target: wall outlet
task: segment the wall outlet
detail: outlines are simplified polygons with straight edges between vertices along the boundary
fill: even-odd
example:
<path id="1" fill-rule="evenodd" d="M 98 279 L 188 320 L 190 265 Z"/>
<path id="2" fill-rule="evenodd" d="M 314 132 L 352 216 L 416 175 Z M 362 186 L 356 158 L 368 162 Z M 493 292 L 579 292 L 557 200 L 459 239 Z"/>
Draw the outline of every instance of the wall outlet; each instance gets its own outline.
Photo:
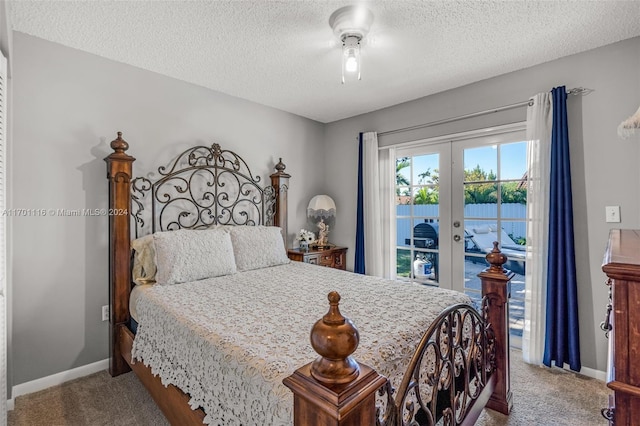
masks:
<path id="1" fill-rule="evenodd" d="M 104 305 L 103 307 L 102 305 L 102 321 L 108 321 L 109 319 L 109 307 L 108 305 Z"/>
<path id="2" fill-rule="evenodd" d="M 619 223 L 620 221 L 620 206 L 606 206 L 606 222 L 609 223 Z"/>

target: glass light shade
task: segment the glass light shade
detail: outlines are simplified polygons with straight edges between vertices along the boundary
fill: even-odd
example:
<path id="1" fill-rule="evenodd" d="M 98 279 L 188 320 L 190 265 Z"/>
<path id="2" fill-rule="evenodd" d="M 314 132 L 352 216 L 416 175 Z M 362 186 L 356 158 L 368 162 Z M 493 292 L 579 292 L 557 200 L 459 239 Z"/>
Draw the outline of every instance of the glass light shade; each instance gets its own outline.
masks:
<path id="1" fill-rule="evenodd" d="M 356 72 L 358 67 L 358 62 L 354 54 L 350 54 L 347 58 L 345 62 L 345 71 L 350 72 Z"/>
<path id="2" fill-rule="evenodd" d="M 313 197 L 309 203 L 307 210 L 307 220 L 309 225 L 309 229 L 314 232 L 318 233 L 320 226 L 326 226 L 326 233 L 330 232 L 335 224 L 336 208 L 335 203 L 332 198 L 326 195 L 318 195 Z M 318 226 L 322 221 L 323 225 Z"/>
<path id="3" fill-rule="evenodd" d="M 329 23 L 335 35 L 341 40 L 343 49 L 342 56 L 342 81 L 343 85 L 347 81 L 357 81 L 361 79 L 361 67 L 360 50 L 361 42 L 368 34 L 374 19 L 372 12 L 362 4 L 341 7 L 332 13 L 329 19 Z"/>
<path id="4" fill-rule="evenodd" d="M 342 71 L 342 84 L 346 83 L 348 81 L 357 81 L 361 79 L 361 68 L 360 45 L 360 37 L 352 35 L 343 37 Z"/>

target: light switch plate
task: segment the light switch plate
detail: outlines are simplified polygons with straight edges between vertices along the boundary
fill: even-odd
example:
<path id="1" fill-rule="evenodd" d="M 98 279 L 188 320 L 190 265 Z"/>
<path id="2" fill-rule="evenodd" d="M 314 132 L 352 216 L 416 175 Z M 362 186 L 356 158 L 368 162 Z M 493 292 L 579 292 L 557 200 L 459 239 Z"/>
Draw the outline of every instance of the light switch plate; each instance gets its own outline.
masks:
<path id="1" fill-rule="evenodd" d="M 104 305 L 101 310 L 102 312 L 102 321 L 108 321 L 109 319 L 109 305 Z"/>
<path id="2" fill-rule="evenodd" d="M 620 206 L 606 206 L 606 222 L 609 223 L 619 223 L 620 221 Z"/>

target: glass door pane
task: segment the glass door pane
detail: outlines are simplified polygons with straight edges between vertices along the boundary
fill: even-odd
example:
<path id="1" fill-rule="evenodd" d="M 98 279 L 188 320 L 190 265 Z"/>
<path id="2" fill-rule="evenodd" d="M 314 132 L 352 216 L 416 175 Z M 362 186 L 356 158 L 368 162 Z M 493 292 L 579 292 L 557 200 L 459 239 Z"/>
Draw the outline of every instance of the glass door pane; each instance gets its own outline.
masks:
<path id="1" fill-rule="evenodd" d="M 443 211 L 448 212 L 449 197 L 441 192 L 442 177 L 440 173 L 443 164 L 447 167 L 450 156 L 450 147 L 448 143 L 423 147 L 419 149 L 398 150 L 396 160 L 396 212 L 397 218 L 396 229 L 397 278 L 418 283 L 442 286 L 444 277 L 445 287 L 450 287 L 449 274 L 440 274 L 443 250 L 451 250 L 447 240 L 443 247 L 440 237 L 443 225 L 442 220 Z M 449 259 L 450 253 L 443 257 Z M 445 183 L 450 180 L 447 176 Z"/>
<path id="2" fill-rule="evenodd" d="M 510 305 L 510 327 L 513 346 L 520 346 L 524 319 L 524 273 L 526 253 L 526 144 L 522 132 L 472 139 L 453 144 L 453 163 L 459 165 L 452 170 L 453 222 L 464 224 L 459 231 L 460 243 L 453 246 L 453 263 L 460 265 L 461 276 L 456 278 L 454 269 L 454 282 L 462 283 L 461 288 L 453 287 L 464 292 L 477 302 L 481 302 L 481 289 L 478 273 L 488 266 L 484 257 L 492 250 L 494 241 L 499 242 L 501 251 L 509 258 L 505 267 L 515 273 L 512 283 Z"/>

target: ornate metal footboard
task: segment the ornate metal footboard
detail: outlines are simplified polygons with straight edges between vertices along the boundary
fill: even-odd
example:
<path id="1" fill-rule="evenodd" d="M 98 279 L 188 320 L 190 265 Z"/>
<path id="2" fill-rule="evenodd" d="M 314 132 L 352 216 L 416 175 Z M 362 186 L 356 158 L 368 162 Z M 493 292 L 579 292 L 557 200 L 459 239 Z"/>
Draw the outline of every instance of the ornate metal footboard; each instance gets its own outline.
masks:
<path id="1" fill-rule="evenodd" d="M 321 358 L 300 368 L 282 382 L 294 392 L 294 426 L 319 426 L 331 424 L 337 426 L 425 426 L 440 423 L 446 425 L 473 425 L 484 407 L 509 415 L 511 408 L 508 314 L 509 283 L 514 274 L 502 267 L 508 258 L 499 251 L 496 241 L 493 251 L 486 257 L 491 266 L 479 274 L 482 284 L 482 304 L 480 312 L 470 305 L 460 304 L 449 307 L 439 315 L 424 334 L 409 363 L 397 391 L 388 380 L 366 365 L 359 364 L 350 357 L 358 345 L 358 332 L 350 321 L 341 315 L 338 308 L 340 297 L 336 292 L 329 295 L 330 311 L 313 326 L 311 334 L 312 345 Z M 376 392 L 380 405 L 376 408 Z"/>
<path id="2" fill-rule="evenodd" d="M 425 333 L 412 358 L 395 396 L 390 381 L 379 391 L 387 396 L 387 403 L 384 415 L 378 410 L 378 426 L 386 426 L 433 425 L 442 418 L 444 425 L 460 425 L 489 382 L 495 369 L 495 336 L 491 327 L 487 320 L 488 299 L 483 299 L 482 316 L 471 306 L 463 304 L 454 305 L 442 312 Z"/>

